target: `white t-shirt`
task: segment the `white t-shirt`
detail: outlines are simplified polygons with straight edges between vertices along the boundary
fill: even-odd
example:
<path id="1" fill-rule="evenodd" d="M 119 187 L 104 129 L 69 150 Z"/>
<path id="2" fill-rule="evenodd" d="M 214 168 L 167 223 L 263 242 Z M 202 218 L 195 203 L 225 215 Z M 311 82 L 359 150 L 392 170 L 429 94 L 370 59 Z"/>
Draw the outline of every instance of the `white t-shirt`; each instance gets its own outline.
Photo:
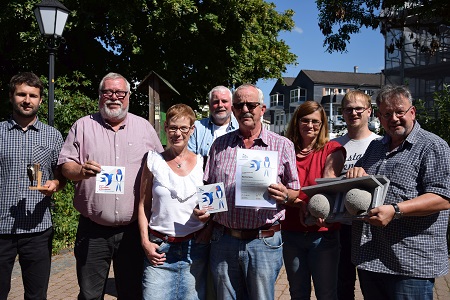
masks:
<path id="1" fill-rule="evenodd" d="M 214 131 L 213 141 L 217 138 L 227 133 L 227 129 L 229 125 L 228 123 L 221 126 L 219 126 L 215 124 L 213 124 L 213 133 Z"/>
<path id="2" fill-rule="evenodd" d="M 354 167 L 355 164 L 364 154 L 371 141 L 375 139 L 380 138 L 380 136 L 372 132 L 372 134 L 366 138 L 357 140 L 351 139 L 348 136 L 348 134 L 334 139 L 336 141 L 340 143 L 346 150 L 346 159 L 341 175 L 345 174 L 350 168 Z"/>

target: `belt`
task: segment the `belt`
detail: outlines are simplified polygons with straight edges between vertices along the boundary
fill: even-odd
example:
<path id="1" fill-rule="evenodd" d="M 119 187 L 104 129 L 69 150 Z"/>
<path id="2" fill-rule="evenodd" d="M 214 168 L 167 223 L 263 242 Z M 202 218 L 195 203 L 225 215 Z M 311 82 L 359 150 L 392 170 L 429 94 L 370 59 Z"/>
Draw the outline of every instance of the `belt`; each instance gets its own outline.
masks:
<path id="1" fill-rule="evenodd" d="M 169 236 L 167 235 L 151 229 L 152 228 L 149 228 L 149 232 L 153 235 L 165 241 L 165 242 L 174 243 L 184 242 L 196 237 L 197 237 L 198 233 L 200 233 L 203 228 L 197 231 L 187 235 L 183 237 L 175 237 Z"/>
<path id="2" fill-rule="evenodd" d="M 233 237 L 237 239 L 244 240 L 255 239 L 259 239 L 264 238 L 273 237 L 275 233 L 281 230 L 281 224 L 275 224 L 277 225 L 273 225 L 266 229 L 245 229 L 241 230 L 224 227 L 224 233 Z"/>

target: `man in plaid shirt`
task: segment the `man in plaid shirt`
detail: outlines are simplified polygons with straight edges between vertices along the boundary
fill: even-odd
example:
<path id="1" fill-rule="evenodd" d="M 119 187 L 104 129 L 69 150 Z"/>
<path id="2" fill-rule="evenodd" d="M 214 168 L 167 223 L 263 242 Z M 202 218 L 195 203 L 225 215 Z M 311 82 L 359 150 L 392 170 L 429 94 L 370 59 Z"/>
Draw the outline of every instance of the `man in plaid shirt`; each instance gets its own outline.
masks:
<path id="1" fill-rule="evenodd" d="M 53 230 L 50 209 L 51 195 L 64 187 L 65 181 L 57 167 L 58 156 L 63 143 L 63 139 L 59 131 L 52 127 L 40 122 L 37 117 L 37 113 L 42 101 L 43 83 L 34 73 L 25 72 L 12 77 L 9 88 L 10 101 L 13 109 L 12 118 L 0 123 L 0 273 L 0 300 L 6 300 L 11 286 L 11 276 L 16 256 L 19 255 L 19 262 L 21 267 L 25 293 L 23 299 L 46 299 L 50 272 Z M 39 170 L 42 174 L 40 190 L 31 190 L 28 186 L 35 186 L 39 183 L 27 174 L 28 167 L 39 163 Z"/>
<path id="2" fill-rule="evenodd" d="M 204 176 L 204 180 L 209 183 L 223 182 L 229 211 L 218 213 L 214 216 L 215 227 L 212 234 L 210 260 L 214 283 L 218 299 L 250 298 L 255 299 L 273 299 L 275 282 L 282 264 L 282 244 L 279 221 L 284 219 L 284 205 L 288 202 L 294 202 L 297 198 L 299 186 L 295 158 L 294 144 L 289 140 L 263 128 L 261 120 L 266 108 L 264 104 L 262 91 L 253 85 L 245 84 L 236 89 L 233 95 L 233 112 L 239 124 L 239 129 L 216 139 L 211 148 Z M 240 208 L 235 206 L 236 164 L 236 156 L 238 148 L 272 151 L 278 151 L 278 171 L 277 182 L 269 186 L 268 193 L 277 203 L 277 209 Z"/>
<path id="3" fill-rule="evenodd" d="M 380 90 L 377 98 L 378 114 L 386 133 L 382 139 L 373 141 L 369 146 L 363 157 L 347 173 L 347 177 L 352 178 L 368 175 L 385 175 L 390 181 L 384 204 L 369 211 L 365 222 L 353 221 L 352 241 L 352 261 L 357 267 L 362 292 L 365 299 L 433 299 L 434 278 L 445 275 L 448 271 L 448 258 L 446 238 L 450 204 L 450 150 L 446 142 L 437 136 L 422 129 L 416 119 L 416 110 L 412 103 L 412 98 L 408 88 L 401 86 L 386 86 Z"/>

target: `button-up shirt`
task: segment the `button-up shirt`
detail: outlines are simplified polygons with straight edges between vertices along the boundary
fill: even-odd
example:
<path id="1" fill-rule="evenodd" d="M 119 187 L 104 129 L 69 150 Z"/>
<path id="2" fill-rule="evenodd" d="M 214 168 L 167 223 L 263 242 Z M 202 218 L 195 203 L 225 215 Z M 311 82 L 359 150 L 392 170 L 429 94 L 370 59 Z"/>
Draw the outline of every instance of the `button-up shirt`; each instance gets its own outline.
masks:
<path id="1" fill-rule="evenodd" d="M 37 120 L 24 131 L 16 122 L 11 119 L 0 123 L 0 234 L 16 234 L 42 232 L 52 226 L 51 216 L 49 208 L 51 197 L 45 196 L 37 190 L 30 190 L 29 186 L 37 186 L 37 180 L 31 182 L 27 174 L 27 165 L 39 163 L 42 174 L 41 186 L 48 180 L 53 179 L 53 171 L 56 167 L 59 153 L 63 142 L 63 138 L 58 130 Z"/>
<path id="2" fill-rule="evenodd" d="M 96 161 L 102 166 L 112 166 L 125 167 L 125 180 L 123 194 L 108 194 L 96 193 L 96 176 L 76 182 L 75 188 L 74 207 L 84 216 L 101 225 L 110 226 L 125 225 L 137 220 L 137 207 L 139 199 L 140 178 L 139 177 L 144 155 L 151 149 L 162 153 L 163 149 L 155 131 L 147 120 L 129 113 L 119 129 L 115 132 L 109 124 L 104 121 L 99 112 L 82 118 L 75 122 L 68 134 L 57 163 L 62 164 L 69 162 L 75 162 L 82 165 L 88 160 Z"/>
<path id="3" fill-rule="evenodd" d="M 245 149 L 243 138 L 239 130 L 237 130 L 216 139 L 210 150 L 210 154 L 205 171 L 204 180 L 209 183 L 214 183 L 223 182 L 228 206 L 228 211 L 215 214 L 214 220 L 228 228 L 239 229 L 252 229 L 261 227 L 267 224 L 271 224 L 276 221 L 284 219 L 285 211 L 284 207 L 278 206 L 276 210 L 264 209 L 241 208 L 235 207 L 236 165 L 237 150 L 240 148 Z M 277 183 L 282 183 L 289 189 L 297 190 L 300 189 L 296 165 L 294 145 L 290 140 L 275 133 L 262 129 L 258 138 L 254 140 L 254 145 L 249 149 L 273 151 L 278 151 L 278 158 Z"/>
<path id="4" fill-rule="evenodd" d="M 190 137 L 188 145 L 188 149 L 197 154 L 199 154 L 205 157 L 208 156 L 209 151 L 214 139 L 214 123 L 210 117 L 195 121 L 195 127 L 194 131 Z M 236 119 L 231 114 L 231 119 L 226 129 L 227 133 L 238 129 L 239 125 Z"/>
<path id="5" fill-rule="evenodd" d="M 374 272 L 402 275 L 423 278 L 432 278 L 444 275 L 448 272 L 448 255 L 446 237 L 448 223 L 449 211 L 442 211 L 426 216 L 407 216 L 393 220 L 385 227 L 376 227 L 360 221 L 353 221 L 353 230 L 352 261 L 358 268 Z M 390 181 L 384 204 L 398 203 L 412 199 L 426 193 L 433 193 L 449 199 L 450 195 L 450 150 L 446 142 L 439 137 L 422 129 L 416 121 L 413 128 L 402 145 L 393 151 L 389 151 L 390 137 L 386 136 L 381 140 L 376 140 L 371 143 L 363 157 L 357 162 L 355 166 L 363 167 L 369 175 L 385 175 Z"/>

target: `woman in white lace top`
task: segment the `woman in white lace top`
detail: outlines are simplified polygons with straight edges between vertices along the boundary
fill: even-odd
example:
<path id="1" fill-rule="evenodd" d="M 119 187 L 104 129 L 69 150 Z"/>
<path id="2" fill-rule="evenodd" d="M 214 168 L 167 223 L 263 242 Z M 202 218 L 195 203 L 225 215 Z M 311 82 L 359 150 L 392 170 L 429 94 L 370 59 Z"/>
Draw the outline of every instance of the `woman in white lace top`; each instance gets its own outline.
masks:
<path id="1" fill-rule="evenodd" d="M 187 145 L 194 128 L 195 114 L 189 106 L 182 104 L 177 104 L 169 108 L 166 115 L 165 130 L 169 147 L 162 153 L 150 151 L 147 158 L 147 167 L 144 166 L 141 181 L 141 195 L 138 218 L 141 235 L 141 242 L 146 256 L 144 260 L 143 295 L 144 299 L 205 299 L 205 290 L 207 263 L 209 252 L 209 244 L 197 243 L 196 240 L 204 225 L 193 212 L 197 204 L 196 187 L 203 185 L 203 158 L 188 150 Z"/>

